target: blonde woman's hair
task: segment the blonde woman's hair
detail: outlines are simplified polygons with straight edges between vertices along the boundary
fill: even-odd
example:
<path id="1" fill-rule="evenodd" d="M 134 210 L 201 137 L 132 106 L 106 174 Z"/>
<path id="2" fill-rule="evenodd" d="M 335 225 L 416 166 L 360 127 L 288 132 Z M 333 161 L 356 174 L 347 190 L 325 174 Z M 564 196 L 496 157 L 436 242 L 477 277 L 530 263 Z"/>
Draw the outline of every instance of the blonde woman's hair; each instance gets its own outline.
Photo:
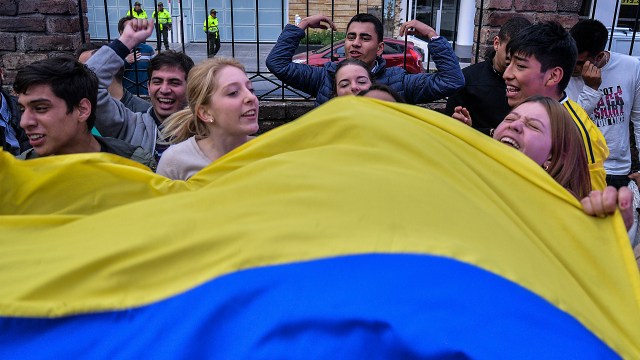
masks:
<path id="1" fill-rule="evenodd" d="M 244 72 L 245 70 L 244 66 L 236 60 L 231 58 L 216 57 L 214 58 L 205 60 L 192 68 L 188 75 L 187 94 L 188 103 L 189 107 L 173 114 L 164 121 L 164 127 L 161 132 L 161 137 L 164 144 L 173 144 L 181 142 L 193 136 L 199 139 L 206 138 L 209 134 L 209 130 L 203 121 L 198 118 L 198 108 L 209 105 L 212 95 L 218 86 L 217 75 L 224 68 L 228 66 L 236 67 Z"/>

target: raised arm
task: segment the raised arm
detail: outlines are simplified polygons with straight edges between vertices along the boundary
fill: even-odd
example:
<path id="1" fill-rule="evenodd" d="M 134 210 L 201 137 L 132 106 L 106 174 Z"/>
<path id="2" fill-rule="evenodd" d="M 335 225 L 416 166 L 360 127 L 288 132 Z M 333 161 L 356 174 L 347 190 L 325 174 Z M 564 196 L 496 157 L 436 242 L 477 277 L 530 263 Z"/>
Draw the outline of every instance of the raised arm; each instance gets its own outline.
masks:
<path id="1" fill-rule="evenodd" d="M 433 28 L 417 20 L 411 20 L 400 27 L 400 36 L 415 34 L 425 36 L 429 39 L 428 49 L 430 55 L 436 66 L 437 72 L 433 73 L 417 74 L 408 74 L 405 79 L 405 97 L 407 102 L 416 104 L 428 102 L 441 99 L 454 94 L 459 90 L 463 88 L 465 84 L 464 77 L 457 58 L 451 46 L 445 38 L 438 35 Z"/>
<path id="2" fill-rule="evenodd" d="M 145 41 L 150 37 L 153 30 L 153 20 L 141 19 L 132 19 L 126 23 L 123 32 L 118 39 L 130 50 L 134 48 Z"/>
<path id="3" fill-rule="evenodd" d="M 286 25 L 273 48 L 266 59 L 266 66 L 277 78 L 287 85 L 311 95 L 316 96 L 322 84 L 325 70 L 321 67 L 310 66 L 306 64 L 293 63 L 292 59 L 301 40 L 305 35 L 304 29 L 309 28 L 321 28 L 325 29 L 329 27 L 335 30 L 335 26 L 331 20 L 323 15 L 315 15 L 301 20 L 297 26 L 289 24 Z"/>
<path id="4" fill-rule="evenodd" d="M 131 142 L 132 135 L 135 131 L 135 127 L 139 125 L 139 113 L 135 113 L 127 108 L 118 100 L 109 95 L 108 90 L 114 76 L 124 64 L 124 59 L 134 47 L 146 39 L 153 29 L 153 22 L 145 19 L 134 19 L 129 22 L 120 38 L 98 50 L 87 62 L 87 66 L 95 72 L 99 81 L 98 97 L 95 126 L 102 135 L 121 139 L 136 145 L 141 145 Z M 145 23 L 144 28 L 141 23 Z"/>

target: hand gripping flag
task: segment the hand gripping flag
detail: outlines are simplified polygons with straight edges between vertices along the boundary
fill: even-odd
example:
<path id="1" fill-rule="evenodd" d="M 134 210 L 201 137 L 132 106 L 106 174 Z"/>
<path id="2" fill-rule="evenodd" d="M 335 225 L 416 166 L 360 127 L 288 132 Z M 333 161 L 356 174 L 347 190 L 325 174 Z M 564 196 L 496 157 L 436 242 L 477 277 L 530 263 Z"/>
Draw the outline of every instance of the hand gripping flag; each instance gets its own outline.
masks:
<path id="1" fill-rule="evenodd" d="M 266 133 L 219 159 L 186 182 L 168 180 L 121 158 L 106 154 L 82 154 L 21 161 L 4 152 L 0 156 L 0 359 L 101 358 L 213 358 L 217 359 L 270 358 L 426 358 L 430 357 L 509 358 L 640 358 L 640 279 L 620 215 L 602 219 L 584 215 L 578 202 L 526 156 L 441 114 L 413 106 L 352 97 L 335 99 L 293 122 Z"/>

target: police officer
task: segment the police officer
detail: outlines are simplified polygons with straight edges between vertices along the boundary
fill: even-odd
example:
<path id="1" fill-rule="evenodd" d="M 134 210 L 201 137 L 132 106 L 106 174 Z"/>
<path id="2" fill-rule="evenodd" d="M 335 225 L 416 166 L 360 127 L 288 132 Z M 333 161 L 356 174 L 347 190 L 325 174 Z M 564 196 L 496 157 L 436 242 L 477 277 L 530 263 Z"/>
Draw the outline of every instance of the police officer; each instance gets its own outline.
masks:
<path id="1" fill-rule="evenodd" d="M 208 49 L 207 51 L 208 57 L 214 57 L 220 49 L 220 40 L 218 24 L 217 12 L 215 9 L 211 9 L 210 14 L 204 24 L 203 29 L 207 34 Z"/>
<path id="2" fill-rule="evenodd" d="M 170 13 L 168 10 L 164 9 L 162 1 L 157 4 L 157 11 L 154 11 L 152 15 L 153 20 L 156 22 L 156 30 L 157 34 L 161 34 L 162 40 L 164 44 L 166 50 L 169 50 L 168 31 L 171 30 L 172 21 Z M 158 46 L 158 50 L 162 46 Z"/>
<path id="3" fill-rule="evenodd" d="M 145 10 L 141 8 L 141 3 L 137 1 L 134 4 L 133 13 L 130 9 L 127 13 L 126 16 L 132 16 L 135 18 L 142 19 L 146 19 L 148 18 L 147 14 Z"/>

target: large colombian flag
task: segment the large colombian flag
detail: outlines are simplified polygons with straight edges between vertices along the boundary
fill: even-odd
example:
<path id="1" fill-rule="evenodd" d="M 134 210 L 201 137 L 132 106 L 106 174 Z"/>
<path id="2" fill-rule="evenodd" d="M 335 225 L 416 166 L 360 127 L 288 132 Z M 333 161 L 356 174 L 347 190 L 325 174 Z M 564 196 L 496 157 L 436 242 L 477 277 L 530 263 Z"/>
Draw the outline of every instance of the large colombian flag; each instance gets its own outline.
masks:
<path id="1" fill-rule="evenodd" d="M 227 155 L 187 182 L 167 180 L 122 159 L 103 154 L 52 157 L 22 162 L 0 153 L 0 359 L 141 358 L 211 358 L 220 359 L 347 358 L 364 359 L 455 358 L 564 359 L 617 358 L 640 359 L 640 280 L 620 216 L 600 219 L 584 215 L 578 202 L 524 155 L 446 117 L 418 107 L 351 97 L 336 99 L 297 120 L 261 136 Z"/>

